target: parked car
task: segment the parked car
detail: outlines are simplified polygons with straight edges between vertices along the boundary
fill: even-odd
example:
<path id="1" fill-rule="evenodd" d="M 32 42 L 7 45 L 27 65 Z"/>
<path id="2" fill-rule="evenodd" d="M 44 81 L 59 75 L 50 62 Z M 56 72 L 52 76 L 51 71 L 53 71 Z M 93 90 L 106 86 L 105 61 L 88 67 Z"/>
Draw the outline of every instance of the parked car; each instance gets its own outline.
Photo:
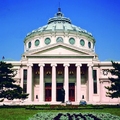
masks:
<path id="1" fill-rule="evenodd" d="M 79 106 L 80 105 L 87 105 L 87 102 L 84 100 L 80 100 Z"/>

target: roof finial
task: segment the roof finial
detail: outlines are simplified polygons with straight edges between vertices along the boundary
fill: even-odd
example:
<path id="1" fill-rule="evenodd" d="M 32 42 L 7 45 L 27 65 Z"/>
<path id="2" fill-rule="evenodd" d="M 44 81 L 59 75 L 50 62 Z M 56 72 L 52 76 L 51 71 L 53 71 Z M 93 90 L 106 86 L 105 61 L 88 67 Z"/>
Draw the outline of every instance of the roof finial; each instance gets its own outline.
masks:
<path id="1" fill-rule="evenodd" d="M 61 12 L 60 3 L 59 1 L 59 5 L 58 12 Z"/>
<path id="2" fill-rule="evenodd" d="M 62 17 L 63 15 L 61 11 L 60 5 L 60 1 L 59 4 L 59 6 L 57 14 L 57 17 Z"/>

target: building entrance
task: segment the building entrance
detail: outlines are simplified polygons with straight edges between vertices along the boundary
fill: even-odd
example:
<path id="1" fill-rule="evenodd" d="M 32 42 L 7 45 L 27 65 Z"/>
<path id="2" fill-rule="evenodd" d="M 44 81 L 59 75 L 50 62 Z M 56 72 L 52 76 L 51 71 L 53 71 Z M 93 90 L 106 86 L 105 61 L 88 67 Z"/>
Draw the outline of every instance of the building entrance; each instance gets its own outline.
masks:
<path id="1" fill-rule="evenodd" d="M 75 101 L 75 83 L 69 83 L 69 100 L 71 101 Z"/>
<path id="2" fill-rule="evenodd" d="M 63 88 L 63 83 L 57 83 L 56 98 L 56 101 L 62 101 L 61 92 L 62 86 Z"/>
<path id="3" fill-rule="evenodd" d="M 45 101 L 51 101 L 51 83 L 45 83 Z"/>

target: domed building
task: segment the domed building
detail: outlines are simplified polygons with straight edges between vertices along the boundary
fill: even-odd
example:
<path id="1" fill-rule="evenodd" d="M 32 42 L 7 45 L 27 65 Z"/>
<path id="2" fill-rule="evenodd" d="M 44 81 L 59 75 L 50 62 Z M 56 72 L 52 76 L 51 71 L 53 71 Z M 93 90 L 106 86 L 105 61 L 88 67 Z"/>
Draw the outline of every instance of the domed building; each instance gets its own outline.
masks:
<path id="1" fill-rule="evenodd" d="M 113 103 L 119 103 L 118 99 L 112 99 L 106 96 L 106 90 L 104 86 L 109 86 L 110 84 L 108 77 L 112 75 L 107 71 L 112 68 L 111 62 L 100 62 L 94 48 L 95 44 L 95 39 L 92 34 L 81 28 L 72 24 L 70 19 L 64 16 L 59 7 L 55 17 L 49 19 L 47 25 L 44 26 L 32 31 L 32 32 L 28 33 L 24 40 L 24 52 L 22 56 L 21 61 L 10 61 L 14 66 L 14 68 L 17 72 L 16 78 L 16 83 L 23 87 L 25 93 L 29 93 L 29 96 L 27 100 L 26 104 L 32 103 L 41 104 L 56 104 L 61 103 L 61 88 L 64 88 L 65 92 L 65 102 L 70 101 L 74 104 L 79 104 L 80 100 L 84 99 L 87 103 L 92 104 L 96 103 L 97 104 L 106 103 L 104 104 Z"/>

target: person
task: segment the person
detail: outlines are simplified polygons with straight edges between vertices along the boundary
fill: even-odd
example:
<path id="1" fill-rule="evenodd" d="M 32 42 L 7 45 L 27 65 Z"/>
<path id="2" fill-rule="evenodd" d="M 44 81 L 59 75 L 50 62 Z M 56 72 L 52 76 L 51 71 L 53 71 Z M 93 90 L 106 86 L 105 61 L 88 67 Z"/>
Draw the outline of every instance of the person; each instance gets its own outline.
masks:
<path id="1" fill-rule="evenodd" d="M 62 86 L 61 93 L 61 100 L 63 104 L 65 100 L 65 91 L 63 87 Z"/>

